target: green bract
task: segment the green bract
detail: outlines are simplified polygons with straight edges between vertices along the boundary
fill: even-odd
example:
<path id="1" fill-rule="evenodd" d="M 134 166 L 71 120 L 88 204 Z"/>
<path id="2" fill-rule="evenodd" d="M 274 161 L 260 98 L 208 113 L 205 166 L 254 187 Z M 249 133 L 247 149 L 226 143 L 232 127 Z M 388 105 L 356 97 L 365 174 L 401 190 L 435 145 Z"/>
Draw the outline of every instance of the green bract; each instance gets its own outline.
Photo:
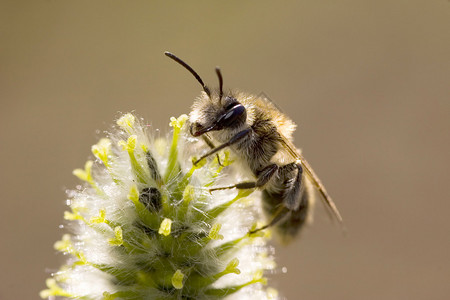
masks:
<path id="1" fill-rule="evenodd" d="M 274 268 L 273 259 L 268 256 L 267 237 L 263 232 L 249 236 L 248 231 L 259 222 L 260 211 L 258 196 L 252 195 L 252 190 L 232 190 L 210 193 L 209 189 L 225 180 L 238 181 L 242 178 L 225 178 L 224 173 L 233 167 L 226 152 L 217 157 L 202 161 L 196 166 L 192 166 L 192 157 L 185 157 L 191 144 L 183 128 L 187 115 L 171 119 L 173 134 L 171 140 L 154 137 L 147 132 L 149 127 L 141 124 L 132 114 L 126 114 L 117 121 L 118 128 L 107 138 L 102 138 L 91 150 L 97 161 L 88 161 L 83 169 L 74 170 L 74 174 L 85 183 L 82 188 L 69 192 L 69 211 L 64 214 L 70 233 L 63 236 L 62 240 L 55 243 L 55 249 L 68 255 L 67 263 L 47 281 L 48 289 L 41 291 L 41 297 L 60 296 L 65 298 L 88 299 L 221 299 L 226 297 L 240 299 L 276 299 L 276 293 L 271 289 L 265 290 L 264 271 Z"/>

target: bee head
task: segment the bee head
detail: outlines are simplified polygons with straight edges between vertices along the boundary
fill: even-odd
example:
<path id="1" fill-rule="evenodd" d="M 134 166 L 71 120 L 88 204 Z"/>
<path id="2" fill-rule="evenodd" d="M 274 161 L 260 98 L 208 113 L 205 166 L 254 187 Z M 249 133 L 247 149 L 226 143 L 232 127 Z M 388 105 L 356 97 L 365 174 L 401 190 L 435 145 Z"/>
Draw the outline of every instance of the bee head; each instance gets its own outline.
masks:
<path id="1" fill-rule="evenodd" d="M 228 95 L 224 95 L 223 90 L 223 78 L 219 67 L 215 68 L 219 81 L 219 89 L 213 93 L 211 91 L 204 83 L 200 76 L 188 65 L 170 52 L 165 52 L 165 55 L 176 61 L 188 70 L 197 80 L 202 86 L 204 91 L 194 104 L 190 116 L 190 131 L 193 136 L 200 136 L 206 132 L 237 128 L 245 123 L 247 116 L 245 107 L 234 97 L 230 94 Z"/>
<path id="2" fill-rule="evenodd" d="M 198 98 L 194 104 L 190 116 L 190 131 L 193 136 L 199 136 L 210 131 L 215 131 L 238 128 L 246 122 L 247 115 L 245 107 L 237 99 L 230 95 L 221 98 L 217 97 L 208 97 L 204 94 Z"/>

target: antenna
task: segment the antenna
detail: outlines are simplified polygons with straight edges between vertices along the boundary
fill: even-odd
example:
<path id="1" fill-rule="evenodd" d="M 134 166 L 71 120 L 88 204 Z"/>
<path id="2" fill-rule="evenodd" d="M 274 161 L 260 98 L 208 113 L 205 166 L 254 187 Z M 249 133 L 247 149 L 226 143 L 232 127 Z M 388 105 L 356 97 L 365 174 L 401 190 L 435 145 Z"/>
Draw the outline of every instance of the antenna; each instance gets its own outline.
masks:
<path id="1" fill-rule="evenodd" d="M 219 89 L 220 87 L 219 101 L 221 104 L 221 100 L 223 95 L 223 79 L 220 68 L 218 67 L 216 67 L 215 70 L 219 80 Z"/>
<path id="2" fill-rule="evenodd" d="M 209 89 L 204 83 L 200 76 L 186 63 L 182 60 L 173 54 L 167 51 L 164 54 L 175 61 L 181 65 L 189 71 L 197 80 L 201 85 L 203 88 L 203 89 L 208 96 L 209 98 L 211 95 L 211 93 Z"/>

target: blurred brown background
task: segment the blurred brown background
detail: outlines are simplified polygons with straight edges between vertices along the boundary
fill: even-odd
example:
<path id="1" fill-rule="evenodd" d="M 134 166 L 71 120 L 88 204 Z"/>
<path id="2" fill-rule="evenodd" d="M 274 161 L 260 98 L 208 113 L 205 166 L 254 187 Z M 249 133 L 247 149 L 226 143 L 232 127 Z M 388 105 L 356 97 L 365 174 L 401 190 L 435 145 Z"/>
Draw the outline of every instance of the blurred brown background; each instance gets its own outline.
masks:
<path id="1" fill-rule="evenodd" d="M 62 258 L 56 256 L 52 245 L 64 232 L 57 227 L 63 223 L 65 188 L 73 188 L 78 182 L 70 171 L 82 166 L 90 153 L 90 147 L 120 112 L 134 111 L 159 128 L 166 129 L 169 117 L 188 112 L 193 99 L 202 89 L 189 73 L 163 55 L 163 51 L 170 50 L 190 63 L 207 82 L 216 84 L 214 66 L 222 66 L 226 86 L 257 93 L 264 92 L 299 124 L 295 140 L 325 183 L 343 214 L 348 233 L 343 235 L 337 226 L 330 223 L 320 204 L 316 210 L 316 222 L 293 245 L 276 249 L 279 266 L 287 266 L 289 272 L 275 276 L 271 283 L 288 299 L 446 299 L 450 293 L 449 159 L 450 149 L 450 4 L 448 0 L 368 1 L 355 0 L 341 1 L 225 1 L 212 3 L 204 1 L 8 1 L 0 1 L 0 134 L 1 144 L 0 167 L 1 176 L 0 229 L 0 299 L 37 299 L 49 272 L 59 266 Z"/>

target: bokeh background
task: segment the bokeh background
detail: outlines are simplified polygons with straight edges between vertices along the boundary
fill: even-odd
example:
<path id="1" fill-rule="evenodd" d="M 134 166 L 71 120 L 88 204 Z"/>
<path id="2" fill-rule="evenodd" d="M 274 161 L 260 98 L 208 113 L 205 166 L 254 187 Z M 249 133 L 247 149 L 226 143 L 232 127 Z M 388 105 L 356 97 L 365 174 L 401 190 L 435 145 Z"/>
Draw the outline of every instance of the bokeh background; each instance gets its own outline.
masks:
<path id="1" fill-rule="evenodd" d="M 243 1 L 2 1 L 0 5 L 0 186 L 0 299 L 38 299 L 38 291 L 45 287 L 45 278 L 62 262 L 51 245 L 61 237 L 66 190 L 79 183 L 70 171 L 82 166 L 90 154 L 90 147 L 121 112 L 134 111 L 156 127 L 166 130 L 169 117 L 189 112 L 192 100 L 202 89 L 189 73 L 163 55 L 163 51 L 170 50 L 190 63 L 208 83 L 217 84 L 214 66 L 221 65 L 226 86 L 255 93 L 264 92 L 299 124 L 295 140 L 328 188 L 344 216 L 347 234 L 330 222 L 321 205 L 317 206 L 315 224 L 289 247 L 275 247 L 279 272 L 270 282 L 288 299 L 447 299 L 450 292 L 449 157 L 450 151 L 450 2 L 446 0 L 367 0 Z M 280 272 L 285 265 L 288 273 Z"/>

